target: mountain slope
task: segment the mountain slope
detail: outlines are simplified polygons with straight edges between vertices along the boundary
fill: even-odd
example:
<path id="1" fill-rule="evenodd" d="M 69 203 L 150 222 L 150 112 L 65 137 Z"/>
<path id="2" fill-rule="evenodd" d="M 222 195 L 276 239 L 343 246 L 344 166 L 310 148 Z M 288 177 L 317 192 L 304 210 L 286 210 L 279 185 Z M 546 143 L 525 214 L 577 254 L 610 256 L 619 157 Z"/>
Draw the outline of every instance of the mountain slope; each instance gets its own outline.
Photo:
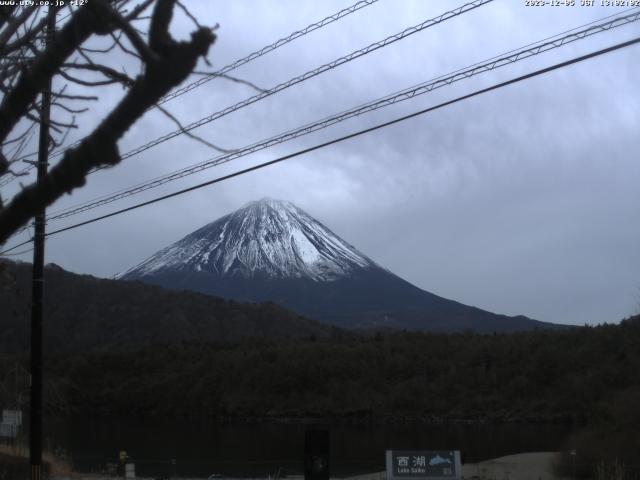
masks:
<path id="1" fill-rule="evenodd" d="M 360 268 L 377 267 L 374 263 L 321 224 L 289 202 L 262 199 L 205 226 L 155 254 L 144 262 L 121 275 L 123 279 L 150 277 L 167 271 L 206 272 L 223 277 L 252 278 L 256 277 L 279 278 L 306 278 L 319 281 L 327 281 L 346 276 Z"/>
<path id="2" fill-rule="evenodd" d="M 273 301 L 310 318 L 349 328 L 388 328 L 437 331 L 458 331 L 469 329 L 481 332 L 526 330 L 554 326 L 526 318 L 498 315 L 443 298 L 418 288 L 378 265 L 310 216 L 289 202 L 262 198 L 199 229 L 170 246 L 158 252 L 120 276 L 123 280 L 138 280 L 170 288 L 192 290 L 242 301 Z"/>
<path id="3" fill-rule="evenodd" d="M 332 332 L 329 327 L 303 318 L 274 304 L 259 304 L 247 305 L 193 292 L 179 292 L 145 284 L 102 279 L 69 272 L 50 264 L 45 270 L 45 313 L 44 325 L 45 351 L 52 352 L 104 351 L 137 348 L 148 345 L 179 343 L 183 341 L 214 342 L 234 341 L 248 337 L 326 337 Z M 29 350 L 30 286 L 31 264 L 0 261 L 0 352 L 23 353 Z"/>

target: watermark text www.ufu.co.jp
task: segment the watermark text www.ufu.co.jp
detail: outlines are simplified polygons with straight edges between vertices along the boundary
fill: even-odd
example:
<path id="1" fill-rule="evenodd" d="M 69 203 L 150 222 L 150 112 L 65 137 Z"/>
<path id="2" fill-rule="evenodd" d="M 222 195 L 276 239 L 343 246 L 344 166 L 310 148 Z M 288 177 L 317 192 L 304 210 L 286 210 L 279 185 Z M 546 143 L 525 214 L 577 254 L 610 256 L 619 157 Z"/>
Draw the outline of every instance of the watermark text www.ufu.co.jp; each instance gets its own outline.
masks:
<path id="1" fill-rule="evenodd" d="M 68 5 L 71 6 L 81 6 L 87 4 L 89 0 L 0 0 L 0 6 L 54 6 L 59 7 Z"/>

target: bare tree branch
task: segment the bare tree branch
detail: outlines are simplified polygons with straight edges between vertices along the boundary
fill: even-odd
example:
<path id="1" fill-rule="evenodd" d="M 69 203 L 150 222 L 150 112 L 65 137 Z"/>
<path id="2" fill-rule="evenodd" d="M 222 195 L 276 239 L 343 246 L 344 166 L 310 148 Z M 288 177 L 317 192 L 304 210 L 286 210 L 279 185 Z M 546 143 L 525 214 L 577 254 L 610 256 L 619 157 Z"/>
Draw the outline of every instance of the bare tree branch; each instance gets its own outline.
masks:
<path id="1" fill-rule="evenodd" d="M 7 20 L 7 26 L 4 31 L 0 35 L 0 52 L 3 52 L 5 46 L 13 36 L 32 14 L 36 11 L 38 7 L 34 4 L 26 8 L 19 14 L 17 18 L 13 18 L 9 17 Z"/>
<path id="2" fill-rule="evenodd" d="M 16 6 L 17 6 L 17 1 L 16 3 L 5 5 L 0 6 L 0 28 L 4 26 L 4 25 L 11 17 Z"/>
<path id="3" fill-rule="evenodd" d="M 169 118 L 176 124 L 183 134 L 221 153 L 231 153 L 232 150 L 225 149 L 214 144 L 186 130 L 180 121 L 176 117 L 163 107 L 158 104 L 154 104 L 163 114 Z"/>
<path id="4" fill-rule="evenodd" d="M 36 38 L 44 29 L 48 21 L 48 15 L 54 15 L 59 7 L 53 9 L 44 17 L 40 21 L 37 26 L 33 26 L 27 29 L 25 35 L 10 44 L 4 45 L 0 50 L 0 54 L 4 55 L 17 50 L 25 46 Z M 2 45 L 2 41 L 0 39 L 0 45 Z"/>
<path id="5" fill-rule="evenodd" d="M 35 59 L 31 67 L 22 73 L 16 86 L 4 97 L 0 107 L 0 141 L 4 140 L 19 120 L 29 104 L 33 103 L 34 99 L 45 86 L 47 80 L 58 72 L 67 57 L 93 33 L 105 28 L 105 18 L 111 8 L 105 0 L 93 0 L 75 13 L 61 31 L 54 36 L 44 52 Z"/>
<path id="6" fill-rule="evenodd" d="M 25 131 L 12 139 L 8 140 L 7 140 L 0 145 L 3 147 L 9 145 L 18 141 L 28 134 L 31 130 L 35 127 L 36 123 L 31 122 Z"/>
<path id="7" fill-rule="evenodd" d="M 58 98 L 71 100 L 86 101 L 96 101 L 100 99 L 96 96 L 80 95 L 74 95 L 59 93 L 52 93 L 53 98 Z"/>
<path id="8" fill-rule="evenodd" d="M 113 79 L 98 81 L 89 81 L 80 79 L 69 74 L 64 70 L 60 70 L 59 74 L 64 78 L 70 81 L 79 85 L 91 87 L 110 85 L 119 82 Z"/>
<path id="9" fill-rule="evenodd" d="M 218 74 L 215 76 L 229 80 L 233 82 L 243 84 L 250 87 L 259 92 L 262 93 L 266 92 L 267 90 L 262 88 L 247 80 L 226 74 Z"/>
<path id="10" fill-rule="evenodd" d="M 126 75 L 107 66 L 98 64 L 92 62 L 87 64 L 69 63 L 65 63 L 64 66 L 65 67 L 76 69 L 93 71 L 98 72 L 102 74 L 106 77 L 114 81 L 121 83 L 126 86 L 131 86 L 135 81 Z"/>
<path id="11" fill-rule="evenodd" d="M 137 58 L 141 60 L 143 60 L 142 56 L 134 51 L 130 50 L 122 43 L 121 38 L 120 36 L 116 36 L 115 34 L 111 33 L 110 35 L 114 41 L 115 44 L 124 52 Z"/>
<path id="12" fill-rule="evenodd" d="M 85 112 L 89 110 L 89 108 L 87 107 L 80 109 L 73 109 L 61 103 L 53 101 L 51 104 L 52 107 L 57 107 L 62 109 L 69 113 L 76 114 L 80 114 Z"/>
<path id="13" fill-rule="evenodd" d="M 117 12 L 113 10 L 113 19 L 117 25 L 124 33 L 127 37 L 142 59 L 146 62 L 153 62 L 159 60 L 155 52 L 147 45 L 133 26 Z"/>
<path id="14" fill-rule="evenodd" d="M 126 15 L 125 20 L 129 21 L 130 22 L 134 20 L 140 19 L 139 15 L 145 11 L 153 2 L 155 0 L 146 0 L 134 8 L 130 14 Z M 147 17 L 150 18 L 152 17 Z"/>
<path id="15" fill-rule="evenodd" d="M 111 52 L 118 44 L 115 40 L 110 46 L 104 49 L 100 49 L 84 47 L 80 47 L 78 48 L 78 52 L 82 54 L 89 53 L 101 53 L 103 54 Z M 117 36 L 119 41 L 122 35 L 122 32 L 118 32 Z"/>
<path id="16" fill-rule="evenodd" d="M 198 21 L 191 13 L 180 1 L 181 0 L 176 0 L 177 5 L 179 6 L 182 11 L 186 14 L 189 19 L 191 19 L 197 28 L 202 28 Z"/>
<path id="17" fill-rule="evenodd" d="M 66 193 L 84 185 L 86 175 L 95 168 L 115 165 L 121 161 L 117 145 L 118 141 L 124 134 L 147 110 L 174 87 L 182 82 L 194 69 L 199 58 L 206 55 L 216 38 L 211 29 L 201 28 L 192 33 L 190 42 L 177 42 L 170 36 L 169 28 L 175 0 L 156 0 L 150 26 L 149 47 L 155 54 L 147 60 L 143 74 L 139 75 L 121 101 L 96 129 L 75 148 L 67 150 L 61 160 L 40 181 L 25 188 L 0 212 L 0 244 L 4 243 L 10 235 L 30 220 L 43 205 L 49 205 Z M 92 0 L 92 9 L 81 8 L 76 12 L 52 45 L 44 51 L 45 58 L 37 59 L 32 68 L 41 75 L 54 75 L 71 52 L 81 44 L 75 40 L 72 29 L 74 25 L 82 42 L 87 39 L 91 29 L 77 19 L 81 18 L 101 28 L 109 27 L 95 18 L 95 8 L 111 7 L 102 0 Z M 7 102 L 12 90 L 0 107 L 0 140 L 4 139 L 17 120 L 23 116 L 28 106 L 32 103 L 41 83 L 33 71 L 27 76 L 34 80 L 19 85 L 23 94 Z M 112 11 L 106 11 L 106 18 L 113 18 Z"/>

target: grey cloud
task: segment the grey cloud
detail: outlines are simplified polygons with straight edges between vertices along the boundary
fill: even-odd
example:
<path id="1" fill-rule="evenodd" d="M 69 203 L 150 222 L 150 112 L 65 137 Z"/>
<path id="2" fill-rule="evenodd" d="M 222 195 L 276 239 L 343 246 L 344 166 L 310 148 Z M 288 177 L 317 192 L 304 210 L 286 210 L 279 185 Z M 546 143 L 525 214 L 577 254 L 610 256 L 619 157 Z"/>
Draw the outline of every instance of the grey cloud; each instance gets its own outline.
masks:
<path id="1" fill-rule="evenodd" d="M 502 313 L 523 314 L 542 320 L 572 323 L 615 321 L 637 309 L 637 288 L 640 283 L 640 211 L 640 196 L 637 192 L 639 108 L 637 46 L 491 93 L 255 173 L 51 239 L 46 258 L 75 271 L 110 277 L 200 226 L 257 198 L 269 196 L 293 201 L 379 263 L 422 288 L 452 299 Z M 496 2 L 295 87 L 195 131 L 221 146 L 241 146 L 528 43 L 621 10 L 605 8 L 530 9 L 517 2 Z M 244 67 L 233 73 L 266 87 L 456 6 L 452 2 L 382 1 Z M 188 2 L 203 23 L 220 22 L 219 39 L 210 54 L 214 69 L 345 6 L 350 2 L 255 2 Z M 130 200 L 123 205 L 186 186 L 335 137 L 636 35 L 640 30 L 635 24 L 524 62 L 459 83 L 424 96 L 166 186 Z M 116 190 L 216 155 L 209 148 L 182 137 L 159 146 L 91 179 L 86 188 L 61 202 L 54 209 Z M 218 79 L 166 105 L 186 124 L 253 94 L 247 87 Z M 123 152 L 175 127 L 156 112 L 149 114 L 129 132 L 121 147 Z M 193 27 L 183 18 L 176 19 L 175 32 L 183 36 Z M 93 112 L 87 127 L 100 119 Z M 117 92 L 106 94 L 105 106 Z"/>

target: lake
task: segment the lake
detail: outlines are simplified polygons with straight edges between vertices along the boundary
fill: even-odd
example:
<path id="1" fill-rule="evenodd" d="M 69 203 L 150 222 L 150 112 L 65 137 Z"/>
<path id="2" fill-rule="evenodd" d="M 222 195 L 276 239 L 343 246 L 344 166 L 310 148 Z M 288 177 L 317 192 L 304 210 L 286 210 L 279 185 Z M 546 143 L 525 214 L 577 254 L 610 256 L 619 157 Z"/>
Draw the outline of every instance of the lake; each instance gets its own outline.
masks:
<path id="1" fill-rule="evenodd" d="M 136 473 L 141 476 L 172 476 L 175 470 L 178 475 L 206 477 L 214 473 L 230 476 L 264 476 L 275 473 L 279 468 L 283 473 L 298 474 L 303 472 L 305 429 L 324 428 L 330 430 L 331 446 L 331 472 L 334 477 L 384 470 L 384 450 L 391 449 L 461 449 L 463 461 L 472 462 L 516 453 L 532 451 L 554 451 L 562 448 L 573 430 L 567 426 L 510 424 L 506 425 L 428 424 L 349 424 L 292 422 L 288 423 L 219 423 L 208 420 L 186 419 L 97 419 L 75 418 L 48 420 L 45 424 L 45 446 L 51 449 L 62 446 L 71 457 L 75 467 L 83 472 L 98 471 L 108 463 L 116 463 L 120 449 L 126 451 L 136 465 Z"/>

